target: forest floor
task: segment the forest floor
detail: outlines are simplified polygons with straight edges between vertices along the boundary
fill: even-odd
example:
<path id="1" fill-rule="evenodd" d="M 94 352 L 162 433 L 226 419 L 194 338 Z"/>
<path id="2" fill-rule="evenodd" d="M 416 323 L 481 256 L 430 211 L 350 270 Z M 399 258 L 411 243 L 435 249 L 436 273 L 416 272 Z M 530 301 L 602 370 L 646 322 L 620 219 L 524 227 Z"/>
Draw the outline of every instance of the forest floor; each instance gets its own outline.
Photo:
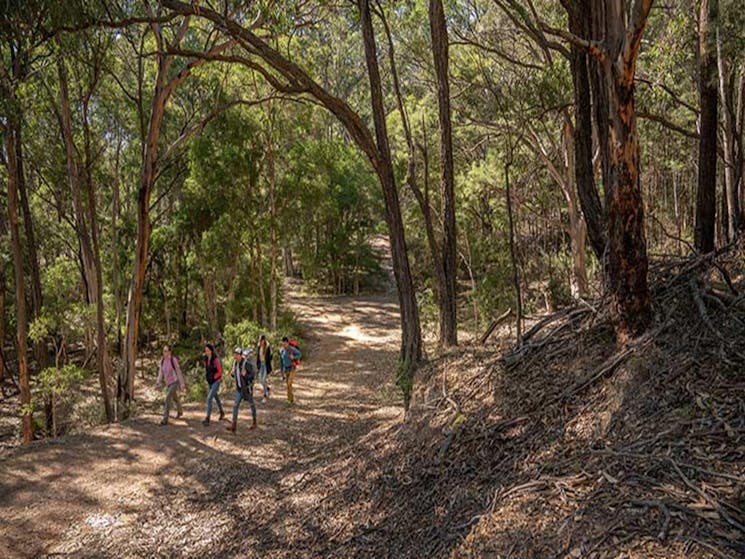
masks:
<path id="1" fill-rule="evenodd" d="M 417 372 L 411 409 L 405 419 L 395 385 L 399 327 L 396 301 L 391 294 L 353 298 L 322 298 L 291 291 L 289 302 L 304 327 L 306 356 L 296 382 L 297 406 L 285 407 L 276 377 L 274 398 L 259 407 L 259 430 L 247 431 L 249 411 L 244 407 L 236 436 L 225 431 L 226 421 L 202 428 L 203 405 L 190 404 L 183 419 L 161 428 L 156 401 L 136 420 L 6 451 L 0 459 L 0 557 L 220 557 L 290 559 L 340 558 L 648 559 L 741 559 L 745 552 L 745 254 L 732 250 L 717 256 L 684 257 L 653 263 L 650 274 L 655 319 L 646 334 L 622 347 L 617 346 L 606 301 L 587 301 L 531 321 L 519 346 L 502 330 L 484 345 L 466 345 L 434 357 Z"/>
<path id="2" fill-rule="evenodd" d="M 93 429 L 89 433 L 40 442 L 5 452 L 0 461 L 0 557 L 208 557 L 226 553 L 247 557 L 291 554 L 297 557 L 311 557 L 296 540 L 304 535 L 303 518 L 313 514 L 314 504 L 325 495 L 310 493 L 297 494 L 291 490 L 318 461 L 333 461 L 342 450 L 382 425 L 402 420 L 399 390 L 391 383 L 399 345 L 398 306 L 390 294 L 354 298 L 293 296 L 291 304 L 302 324 L 309 357 L 301 364 L 294 382 L 296 405 L 286 406 L 282 380 L 274 373 L 272 397 L 262 404 L 257 398 L 259 429 L 250 432 L 250 409 L 245 402 L 241 407 L 237 434 L 226 431 L 227 419 L 203 428 L 204 404 L 187 404 L 182 418 L 160 427 L 159 406 L 131 421 Z M 229 418 L 234 388 L 227 379 L 222 388 L 224 406 Z"/>

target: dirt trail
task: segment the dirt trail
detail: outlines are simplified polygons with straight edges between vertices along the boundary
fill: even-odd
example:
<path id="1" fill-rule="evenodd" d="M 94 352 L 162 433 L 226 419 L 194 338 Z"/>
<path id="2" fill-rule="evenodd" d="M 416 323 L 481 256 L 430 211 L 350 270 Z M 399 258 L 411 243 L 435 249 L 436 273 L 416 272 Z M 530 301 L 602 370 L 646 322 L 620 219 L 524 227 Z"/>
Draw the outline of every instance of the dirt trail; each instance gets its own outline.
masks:
<path id="1" fill-rule="evenodd" d="M 402 418 L 399 395 L 392 383 L 399 345 L 398 308 L 392 295 L 352 298 L 293 297 L 291 304 L 305 328 L 305 358 L 295 380 L 296 405 L 289 409 L 284 403 L 282 381 L 273 373 L 273 396 L 267 403 L 258 403 L 259 429 L 249 432 L 250 412 L 247 404 L 242 405 L 237 435 L 225 431 L 226 421 L 203 428 L 204 404 L 187 404 L 184 417 L 162 428 L 157 415 L 150 414 L 122 424 L 99 428 L 86 435 L 73 436 L 10 451 L 0 461 L 0 557 L 72 556 L 77 557 L 307 557 L 298 538 L 309 504 L 324 497 L 291 491 L 315 466 L 334 460 L 341 450 L 372 430 Z M 227 412 L 232 408 L 233 387 L 227 379 L 221 391 Z"/>

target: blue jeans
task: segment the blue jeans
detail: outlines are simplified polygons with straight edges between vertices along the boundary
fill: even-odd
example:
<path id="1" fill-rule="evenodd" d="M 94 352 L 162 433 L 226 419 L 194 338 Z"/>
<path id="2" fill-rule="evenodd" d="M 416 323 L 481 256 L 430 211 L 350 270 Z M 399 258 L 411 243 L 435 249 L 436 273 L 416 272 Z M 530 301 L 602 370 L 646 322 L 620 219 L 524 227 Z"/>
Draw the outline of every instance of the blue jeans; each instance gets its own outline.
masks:
<path id="1" fill-rule="evenodd" d="M 267 375 L 268 375 L 266 362 L 262 362 L 260 365 L 259 376 L 259 380 L 261 384 L 263 389 L 263 393 L 264 397 L 268 397 L 269 389 L 267 381 Z"/>
<path id="2" fill-rule="evenodd" d="M 220 381 L 215 381 L 210 387 L 209 393 L 207 399 L 207 418 L 211 418 L 212 408 L 212 404 L 213 398 L 216 402 L 219 410 L 222 415 L 223 411 L 223 407 L 218 393 L 220 385 Z"/>
<path id="3" fill-rule="evenodd" d="M 237 390 L 235 393 L 235 397 L 232 416 L 232 420 L 235 424 L 237 421 L 240 404 L 243 399 L 242 392 Z M 249 402 L 253 419 L 256 419 L 256 409 L 254 400 L 253 395 L 253 389 L 249 388 L 247 391 L 247 396 L 246 398 Z"/>

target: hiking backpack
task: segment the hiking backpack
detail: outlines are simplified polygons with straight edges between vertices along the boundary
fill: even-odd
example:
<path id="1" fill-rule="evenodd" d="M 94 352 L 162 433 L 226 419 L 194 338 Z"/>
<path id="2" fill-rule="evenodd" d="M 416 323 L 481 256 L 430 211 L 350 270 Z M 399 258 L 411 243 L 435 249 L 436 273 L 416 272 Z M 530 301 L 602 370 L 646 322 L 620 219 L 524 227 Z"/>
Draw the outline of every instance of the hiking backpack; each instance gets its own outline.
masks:
<path id="1" fill-rule="evenodd" d="M 297 349 L 300 351 L 297 339 L 293 338 L 289 340 L 289 345 Z M 296 358 L 298 359 L 293 359 L 291 360 L 292 364 L 292 366 L 297 368 L 300 364 L 301 362 L 301 358 Z"/>

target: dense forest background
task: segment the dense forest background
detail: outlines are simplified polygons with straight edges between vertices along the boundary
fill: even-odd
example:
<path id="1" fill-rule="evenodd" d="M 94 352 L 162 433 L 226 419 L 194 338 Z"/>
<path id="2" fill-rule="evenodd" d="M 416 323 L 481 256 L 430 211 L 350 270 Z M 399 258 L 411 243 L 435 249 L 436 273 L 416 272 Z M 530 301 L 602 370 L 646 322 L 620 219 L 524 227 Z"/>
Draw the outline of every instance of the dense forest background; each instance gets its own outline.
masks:
<path id="1" fill-rule="evenodd" d="M 510 311 L 519 343 L 523 318 L 578 301 L 611 298 L 619 343 L 645 330 L 652 312 L 646 283 L 647 260 L 714 250 L 737 240 L 743 221 L 743 126 L 745 118 L 745 16 L 736 0 L 637 2 L 470 0 L 418 2 L 207 2 L 56 2 L 3 0 L 0 4 L 0 131 L 2 138 L 0 245 L 0 372 L 4 394 L 20 391 L 24 439 L 58 430 L 51 424 L 53 396 L 67 393 L 92 370 L 100 382 L 95 415 L 108 421 L 127 416 L 133 403 L 138 353 L 163 340 L 196 348 L 206 339 L 249 344 L 259 332 L 293 332 L 293 317 L 282 312 L 283 282 L 296 277 L 322 293 L 355 294 L 386 282 L 372 238 L 389 235 L 402 317 L 400 383 L 406 399 L 422 353 L 422 334 L 429 350 L 479 338 L 495 319 Z"/>

